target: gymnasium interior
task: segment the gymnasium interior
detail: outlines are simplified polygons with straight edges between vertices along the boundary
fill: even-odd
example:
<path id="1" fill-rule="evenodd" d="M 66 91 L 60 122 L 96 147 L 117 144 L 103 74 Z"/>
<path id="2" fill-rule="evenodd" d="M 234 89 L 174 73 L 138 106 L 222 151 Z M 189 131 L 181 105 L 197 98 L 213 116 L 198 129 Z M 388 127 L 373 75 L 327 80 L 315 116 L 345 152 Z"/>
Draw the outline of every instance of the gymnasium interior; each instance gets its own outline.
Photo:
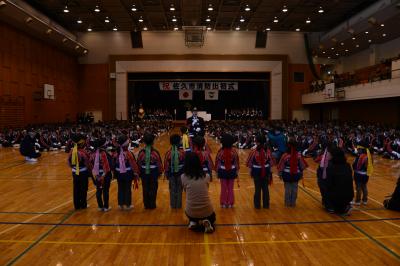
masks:
<path id="1" fill-rule="evenodd" d="M 400 0 L 28 0 L 0 0 L 0 265 L 386 265 L 400 265 Z"/>

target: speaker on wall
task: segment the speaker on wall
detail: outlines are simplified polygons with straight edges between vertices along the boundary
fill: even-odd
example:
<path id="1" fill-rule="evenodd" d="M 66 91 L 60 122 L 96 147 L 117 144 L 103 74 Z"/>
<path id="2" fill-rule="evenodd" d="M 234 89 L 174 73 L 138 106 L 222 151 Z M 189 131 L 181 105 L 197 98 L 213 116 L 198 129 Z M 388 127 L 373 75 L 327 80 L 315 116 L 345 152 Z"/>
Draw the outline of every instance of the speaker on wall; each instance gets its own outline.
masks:
<path id="1" fill-rule="evenodd" d="M 256 41 L 255 48 L 266 48 L 267 38 L 267 36 L 268 32 L 261 31 L 257 31 L 256 36 Z"/>
<path id="2" fill-rule="evenodd" d="M 131 31 L 131 38 L 132 48 L 143 48 L 142 36 L 141 31 Z"/>

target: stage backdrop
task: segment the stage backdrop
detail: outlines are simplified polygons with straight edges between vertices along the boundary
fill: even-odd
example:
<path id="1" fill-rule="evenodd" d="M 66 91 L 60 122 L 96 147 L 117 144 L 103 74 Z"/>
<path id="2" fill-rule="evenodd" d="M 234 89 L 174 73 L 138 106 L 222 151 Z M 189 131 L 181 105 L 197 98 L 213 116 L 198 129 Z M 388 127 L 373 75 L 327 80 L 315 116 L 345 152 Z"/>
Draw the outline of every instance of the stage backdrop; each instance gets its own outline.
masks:
<path id="1" fill-rule="evenodd" d="M 212 114 L 212 119 L 224 119 L 225 113 L 225 109 L 255 108 L 263 111 L 264 118 L 268 118 L 269 114 L 269 73 L 231 73 L 128 73 L 129 99 L 129 106 L 133 105 L 138 106 L 141 102 L 146 110 L 163 109 L 167 109 L 173 114 L 175 108 L 177 111 L 177 120 L 185 119 L 185 114 L 188 107 L 194 107 Z M 234 82 L 237 86 L 237 90 L 218 90 L 218 100 L 214 100 L 206 99 L 205 90 L 192 90 L 192 100 L 182 100 L 182 94 L 180 98 L 179 90 L 174 90 L 168 91 L 160 89 L 160 82 L 191 82 L 191 81 L 216 83 L 217 82 Z"/>

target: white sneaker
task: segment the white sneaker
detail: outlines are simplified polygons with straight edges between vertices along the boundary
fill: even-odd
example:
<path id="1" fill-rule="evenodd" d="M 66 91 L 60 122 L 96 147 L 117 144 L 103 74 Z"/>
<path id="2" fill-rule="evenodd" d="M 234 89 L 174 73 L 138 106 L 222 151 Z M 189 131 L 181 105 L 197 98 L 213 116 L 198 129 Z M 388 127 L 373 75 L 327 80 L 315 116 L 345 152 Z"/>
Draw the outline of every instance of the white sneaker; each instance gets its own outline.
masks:
<path id="1" fill-rule="evenodd" d="M 25 159 L 29 162 L 37 162 L 39 161 L 35 158 L 29 158 L 28 156 L 28 159 Z"/>
<path id="2" fill-rule="evenodd" d="M 362 204 L 360 202 L 354 202 L 354 204 L 352 205 L 359 206 Z"/>
<path id="3" fill-rule="evenodd" d="M 191 220 L 188 226 L 188 229 L 192 229 L 191 230 L 197 227 L 198 224 L 196 222 L 192 221 Z"/>
<path id="4" fill-rule="evenodd" d="M 205 233 L 210 233 L 214 232 L 214 228 L 212 226 L 210 221 L 206 219 L 207 220 L 203 220 L 202 223 L 205 228 L 205 232 L 204 230 Z"/>
<path id="5" fill-rule="evenodd" d="M 103 211 L 105 212 L 109 212 L 112 208 L 110 205 L 108 208 L 104 208 Z"/>
<path id="6" fill-rule="evenodd" d="M 362 203 L 363 205 L 367 205 L 368 202 L 367 201 L 363 201 Z"/>

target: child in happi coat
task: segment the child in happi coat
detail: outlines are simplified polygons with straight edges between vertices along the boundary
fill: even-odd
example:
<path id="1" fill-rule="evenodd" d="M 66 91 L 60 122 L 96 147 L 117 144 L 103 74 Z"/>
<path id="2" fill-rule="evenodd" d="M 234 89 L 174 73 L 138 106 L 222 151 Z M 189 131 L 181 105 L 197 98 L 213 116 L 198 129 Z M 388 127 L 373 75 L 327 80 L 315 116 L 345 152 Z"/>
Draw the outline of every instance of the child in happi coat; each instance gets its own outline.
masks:
<path id="1" fill-rule="evenodd" d="M 138 189 L 137 180 L 138 182 L 139 169 L 133 154 L 128 150 L 129 142 L 129 138 L 124 134 L 118 137 L 116 145 L 117 147 L 117 151 L 114 156 L 115 168 L 115 176 L 117 180 L 118 186 L 118 205 L 121 210 L 129 210 L 133 208 L 132 201 L 132 183 L 134 180 L 134 188 Z"/>
<path id="2" fill-rule="evenodd" d="M 222 147 L 218 152 L 216 156 L 215 163 L 215 170 L 219 179 L 220 179 L 221 187 L 220 203 L 222 208 L 232 208 L 234 204 L 234 190 L 233 192 L 234 184 L 234 179 L 238 178 L 239 164 L 239 157 L 236 149 L 232 148 L 235 141 L 233 136 L 229 134 L 224 134 L 221 139 Z"/>
<path id="3" fill-rule="evenodd" d="M 356 198 L 354 204 L 358 206 L 361 204 L 361 200 L 364 205 L 367 205 L 368 197 L 368 192 L 367 185 L 369 178 L 373 172 L 373 164 L 372 157 L 369 150 L 364 143 L 359 143 L 363 145 L 357 146 L 357 155 L 352 165 L 354 173 L 354 179 L 356 186 Z"/>
<path id="4" fill-rule="evenodd" d="M 251 176 L 253 179 L 255 187 L 254 200 L 254 206 L 257 210 L 261 208 L 261 192 L 262 196 L 263 208 L 268 209 L 270 205 L 270 200 L 268 184 L 272 184 L 272 173 L 271 169 L 273 162 L 271 151 L 265 146 L 266 140 L 265 136 L 260 134 L 256 136 L 256 149 L 252 151 L 249 155 L 246 163 L 247 167 L 251 169 Z"/>
<path id="5" fill-rule="evenodd" d="M 199 158 L 203 168 L 203 170 L 206 174 L 210 175 L 210 181 L 212 181 L 212 169 L 214 169 L 214 164 L 209 151 L 205 149 L 205 140 L 203 136 L 197 135 L 197 136 L 193 138 L 193 151 Z"/>
<path id="6" fill-rule="evenodd" d="M 73 201 L 75 210 L 83 209 L 87 209 L 87 199 L 88 183 L 88 179 L 91 175 L 91 170 L 88 153 L 85 150 L 85 146 L 86 142 L 85 138 L 82 134 L 74 133 L 71 138 L 74 145 L 69 155 L 68 160 L 70 166 L 72 170 L 73 182 Z"/>
<path id="7" fill-rule="evenodd" d="M 93 167 L 92 172 L 93 179 L 96 187 L 96 197 L 98 205 L 98 210 L 101 211 L 108 212 L 111 208 L 109 205 L 109 191 L 112 178 L 113 162 L 112 157 L 107 153 L 105 149 L 105 145 L 107 142 L 106 138 L 91 139 L 90 144 L 95 150 L 90 157 L 90 163 Z"/>
<path id="8" fill-rule="evenodd" d="M 176 134 L 170 136 L 170 141 L 171 147 L 165 155 L 164 162 L 164 170 L 165 175 L 169 181 L 170 199 L 170 205 L 172 209 L 182 208 L 182 187 L 181 176 L 183 172 L 183 167 L 184 163 L 185 153 L 182 149 L 179 148 L 180 142 L 180 136 Z"/>
<path id="9" fill-rule="evenodd" d="M 146 132 L 143 139 L 146 146 L 139 152 L 137 161 L 140 169 L 140 175 L 142 182 L 143 196 L 143 200 L 145 209 L 156 209 L 156 201 L 158 186 L 158 180 L 159 176 L 163 173 L 163 169 L 161 157 L 159 153 L 153 146 L 154 139 L 154 135 Z"/>
<path id="10" fill-rule="evenodd" d="M 278 167 L 279 176 L 283 179 L 284 183 L 285 191 L 285 207 L 295 207 L 297 198 L 298 184 L 299 180 L 303 178 L 303 173 L 304 169 L 308 167 L 301 154 L 297 150 L 297 144 L 294 140 L 290 140 L 288 144 L 288 148 L 287 152 L 283 154 L 279 162 Z"/>

